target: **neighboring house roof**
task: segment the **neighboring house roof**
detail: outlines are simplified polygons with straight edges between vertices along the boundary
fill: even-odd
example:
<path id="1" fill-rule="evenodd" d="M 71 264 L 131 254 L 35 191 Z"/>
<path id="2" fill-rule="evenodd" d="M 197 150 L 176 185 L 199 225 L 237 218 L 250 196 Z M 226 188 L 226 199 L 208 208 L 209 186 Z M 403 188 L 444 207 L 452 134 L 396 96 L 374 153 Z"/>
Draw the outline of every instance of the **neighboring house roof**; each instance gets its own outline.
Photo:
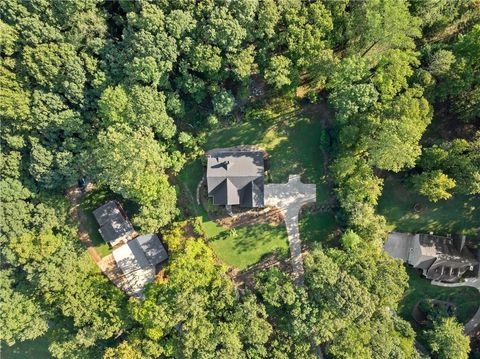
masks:
<path id="1" fill-rule="evenodd" d="M 446 263 L 451 262 L 462 263 L 469 264 L 473 262 L 476 264 L 479 263 L 465 246 L 460 250 L 456 247 L 452 238 L 427 234 L 419 234 L 419 241 L 422 255 L 427 256 L 436 257 L 437 261 L 441 260 Z"/>
<path id="2" fill-rule="evenodd" d="M 211 155 L 207 155 L 207 181 L 208 195 L 213 198 L 213 203 L 217 205 L 239 205 L 245 207 L 264 207 L 264 201 L 263 195 L 264 187 L 264 153 L 260 151 L 227 150 L 219 151 L 213 150 Z"/>
<path id="3" fill-rule="evenodd" d="M 93 211 L 94 216 L 100 226 L 99 231 L 103 239 L 108 243 L 113 243 L 121 238 L 128 239 L 133 235 L 134 229 L 131 223 L 126 219 L 115 201 L 109 201 L 105 204 Z"/>
<path id="4" fill-rule="evenodd" d="M 115 214 L 110 217 L 108 221 L 102 226 L 101 226 L 99 230 L 102 237 L 106 242 L 113 242 L 122 237 L 127 236 L 127 237 L 134 232 L 133 225 L 120 214 Z"/>
<path id="5" fill-rule="evenodd" d="M 443 281 L 455 281 L 472 268 L 479 265 L 479 261 L 475 258 L 464 244 L 463 240 L 456 244 L 453 238 L 428 234 L 419 234 L 413 235 L 404 233 L 393 232 L 389 233 L 384 248 L 392 257 L 399 258 L 416 268 L 421 269 L 427 278 Z"/>
<path id="6" fill-rule="evenodd" d="M 155 274 L 155 265 L 156 265 L 168 259 L 168 255 L 156 234 L 149 234 L 140 236 L 113 250 L 112 254 L 118 266 L 127 279 L 133 295 L 143 290 L 146 284 L 154 280 Z"/>

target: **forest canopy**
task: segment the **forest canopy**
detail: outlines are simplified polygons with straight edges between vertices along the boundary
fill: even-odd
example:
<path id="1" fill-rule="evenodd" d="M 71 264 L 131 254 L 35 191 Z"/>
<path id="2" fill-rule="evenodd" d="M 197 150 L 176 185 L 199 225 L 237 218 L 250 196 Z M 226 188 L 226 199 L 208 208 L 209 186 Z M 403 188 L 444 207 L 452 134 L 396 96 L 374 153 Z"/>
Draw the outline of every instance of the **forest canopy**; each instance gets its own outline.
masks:
<path id="1" fill-rule="evenodd" d="M 480 9 L 478 1 L 416 0 L 221 0 L 189 1 L 167 0 L 109 1 L 3 0 L 0 5 L 0 118 L 1 122 L 0 193 L 0 291 L 0 341 L 9 346 L 47 336 L 50 354 L 56 358 L 315 358 L 322 353 L 328 358 L 420 358 L 415 348 L 416 334 L 410 323 L 395 314 L 409 281 L 403 266 L 381 251 L 388 230 L 386 219 L 375 211 L 387 173 L 400 173 L 418 194 L 439 203 L 457 194 L 471 196 L 480 195 Z M 275 267 L 257 273 L 249 289 L 239 291 L 201 231 L 190 231 L 196 219 L 185 214 L 179 199 L 182 189 L 178 184 L 180 170 L 203 153 L 205 136 L 215 129 L 250 120 L 259 128 L 267 121 L 254 113 L 262 104 L 272 101 L 327 103 L 335 114 L 328 132 L 332 151 L 327 176 L 332 187 L 339 232 L 332 243 L 310 245 L 305 256 L 305 285 L 297 287 L 288 275 Z M 77 224 L 70 216 L 66 190 L 85 178 L 135 207 L 131 219 L 139 233 L 161 232 L 171 256 L 162 279 L 148 286 L 143 300 L 128 298 L 97 269 L 77 237 Z M 429 342 L 428 349 L 435 358 L 466 358 L 471 347 L 454 318 L 439 318 L 421 337 Z M 443 124 L 438 133 L 429 130 L 433 122 Z M 301 101 L 297 97 L 300 88 L 308 88 Z"/>

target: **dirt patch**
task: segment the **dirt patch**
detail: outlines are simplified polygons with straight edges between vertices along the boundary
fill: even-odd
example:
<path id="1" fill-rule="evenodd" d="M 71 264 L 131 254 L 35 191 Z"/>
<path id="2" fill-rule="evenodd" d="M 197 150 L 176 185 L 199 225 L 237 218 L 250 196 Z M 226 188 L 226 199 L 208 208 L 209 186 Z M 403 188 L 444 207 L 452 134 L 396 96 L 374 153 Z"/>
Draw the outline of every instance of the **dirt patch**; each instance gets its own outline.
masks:
<path id="1" fill-rule="evenodd" d="M 80 241 L 84 244 L 86 248 L 88 253 L 94 262 L 100 266 L 99 262 L 100 263 L 102 259 L 95 248 L 92 242 L 88 233 L 87 219 L 84 213 L 80 209 L 80 203 L 84 193 L 92 191 L 94 187 L 92 183 L 88 183 L 84 191 L 82 191 L 76 186 L 68 188 L 66 192 L 66 196 L 69 201 L 71 205 L 69 212 L 70 216 L 76 221 L 78 221 L 78 230 L 77 234 Z"/>
<path id="2" fill-rule="evenodd" d="M 248 226 L 262 224 L 268 224 L 277 225 L 282 224 L 284 220 L 281 211 L 277 208 L 271 208 L 267 207 L 267 208 L 260 210 L 252 210 L 234 215 L 235 216 L 229 216 L 216 220 L 216 223 L 226 228 L 230 229 L 238 227 Z"/>

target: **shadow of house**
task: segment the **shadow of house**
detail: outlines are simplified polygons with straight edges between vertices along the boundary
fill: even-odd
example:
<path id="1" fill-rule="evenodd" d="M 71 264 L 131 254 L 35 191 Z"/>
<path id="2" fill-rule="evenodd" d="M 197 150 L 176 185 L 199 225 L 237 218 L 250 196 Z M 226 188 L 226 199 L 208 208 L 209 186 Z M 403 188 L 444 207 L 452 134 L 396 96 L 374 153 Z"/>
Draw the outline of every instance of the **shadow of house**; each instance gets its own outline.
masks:
<path id="1" fill-rule="evenodd" d="M 423 275 L 428 279 L 437 281 L 448 282 L 457 282 L 468 272 L 472 271 L 479 266 L 479 262 L 472 254 L 465 245 L 465 238 L 463 237 L 456 241 L 450 237 L 438 236 L 430 234 L 417 234 L 413 235 L 405 233 L 391 232 L 388 236 L 384 249 L 393 257 L 401 259 L 415 268 L 422 270 Z"/>
<path id="2" fill-rule="evenodd" d="M 168 256 L 167 252 L 156 234 L 149 234 L 140 236 L 113 250 L 112 254 L 114 259 L 124 276 L 128 284 L 127 292 L 131 295 L 140 296 L 146 284 L 154 281 L 156 272 L 156 266 L 161 263 L 167 260 Z"/>

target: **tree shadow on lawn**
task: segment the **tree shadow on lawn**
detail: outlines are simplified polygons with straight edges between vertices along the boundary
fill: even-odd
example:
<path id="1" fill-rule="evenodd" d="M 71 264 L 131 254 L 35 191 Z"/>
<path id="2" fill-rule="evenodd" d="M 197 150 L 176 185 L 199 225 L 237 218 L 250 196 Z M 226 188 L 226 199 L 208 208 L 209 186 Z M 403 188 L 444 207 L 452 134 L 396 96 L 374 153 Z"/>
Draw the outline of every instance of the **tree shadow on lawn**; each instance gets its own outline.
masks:
<path id="1" fill-rule="evenodd" d="M 210 244 L 221 260 L 228 264 L 242 269 L 258 262 L 267 254 L 275 251 L 279 251 L 288 255 L 288 240 L 286 230 L 283 224 L 276 226 L 265 224 L 241 227 L 238 227 L 233 230 L 228 230 L 211 239 Z"/>
<path id="2" fill-rule="evenodd" d="M 480 230 L 480 199 L 473 196 L 457 195 L 448 200 L 439 201 L 436 203 L 429 202 L 426 198 L 417 194 L 398 178 L 392 176 L 386 179 L 382 196 L 379 201 L 378 208 L 378 212 L 386 217 L 389 224 L 397 231 L 410 232 L 427 232 L 431 231 L 440 235 L 460 233 L 472 236 L 476 235 Z M 415 204 L 420 204 L 423 209 L 418 213 L 414 211 Z"/>

